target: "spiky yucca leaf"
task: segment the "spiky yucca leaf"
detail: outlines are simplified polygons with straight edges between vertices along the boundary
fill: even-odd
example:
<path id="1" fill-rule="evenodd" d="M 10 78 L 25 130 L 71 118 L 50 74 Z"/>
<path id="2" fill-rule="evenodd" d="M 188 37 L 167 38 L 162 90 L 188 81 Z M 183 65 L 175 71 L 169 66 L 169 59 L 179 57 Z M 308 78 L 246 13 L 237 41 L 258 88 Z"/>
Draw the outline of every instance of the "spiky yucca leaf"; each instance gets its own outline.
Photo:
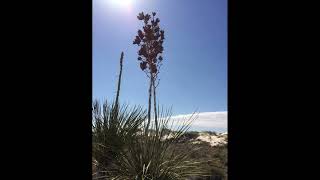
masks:
<path id="1" fill-rule="evenodd" d="M 106 100 L 101 108 L 99 101 L 94 101 L 93 106 L 93 125 L 92 129 L 93 153 L 93 157 L 97 162 L 98 170 L 102 175 L 104 170 L 108 170 L 108 168 L 114 160 L 118 158 L 122 151 L 126 148 L 127 142 L 132 142 L 140 128 L 141 124 L 145 121 L 146 117 L 146 111 L 139 106 L 135 106 L 130 109 L 128 105 L 119 106 L 115 103 L 109 104 Z"/>
<path id="2" fill-rule="evenodd" d="M 168 131 L 168 129 L 172 129 L 175 123 L 169 121 L 174 121 L 171 117 L 171 110 L 164 111 L 162 108 L 161 113 L 157 112 L 159 118 L 157 124 L 153 121 L 149 128 L 144 127 L 140 135 L 135 137 L 132 141 L 128 142 L 128 148 L 124 150 L 117 160 L 113 165 L 112 169 L 106 175 L 107 179 L 124 180 L 174 180 L 185 179 L 191 176 L 201 176 L 206 174 L 204 173 L 199 165 L 200 163 L 190 159 L 190 154 L 198 149 L 194 148 L 188 152 L 178 152 L 174 149 L 176 144 L 182 136 L 189 128 L 191 123 L 194 119 L 194 115 L 190 119 L 178 120 L 184 122 L 179 124 L 175 130 Z"/>

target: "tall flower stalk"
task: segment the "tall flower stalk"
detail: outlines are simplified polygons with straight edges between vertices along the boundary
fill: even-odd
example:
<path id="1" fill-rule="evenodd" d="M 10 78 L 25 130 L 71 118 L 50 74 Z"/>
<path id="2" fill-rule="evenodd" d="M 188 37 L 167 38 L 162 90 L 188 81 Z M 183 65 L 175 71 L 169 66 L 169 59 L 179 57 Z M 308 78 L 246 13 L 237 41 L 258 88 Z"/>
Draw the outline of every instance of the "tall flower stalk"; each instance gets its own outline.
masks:
<path id="1" fill-rule="evenodd" d="M 148 116 L 147 129 L 149 128 L 151 119 L 151 111 L 152 97 L 153 95 L 154 107 L 154 113 L 156 128 L 157 129 L 158 125 L 156 93 L 156 89 L 159 83 L 158 75 L 160 71 L 159 71 L 162 64 L 163 58 L 162 59 L 164 37 L 164 30 L 160 29 L 159 23 L 161 19 L 155 18 L 156 14 L 155 12 L 152 12 L 152 15 L 146 14 L 142 12 L 137 16 L 138 20 L 145 22 L 142 30 L 138 29 L 138 34 L 135 38 L 133 44 L 137 44 L 140 48 L 138 52 L 138 59 L 140 62 L 140 67 L 142 71 L 144 71 L 149 79 L 149 87 L 148 112 Z"/>

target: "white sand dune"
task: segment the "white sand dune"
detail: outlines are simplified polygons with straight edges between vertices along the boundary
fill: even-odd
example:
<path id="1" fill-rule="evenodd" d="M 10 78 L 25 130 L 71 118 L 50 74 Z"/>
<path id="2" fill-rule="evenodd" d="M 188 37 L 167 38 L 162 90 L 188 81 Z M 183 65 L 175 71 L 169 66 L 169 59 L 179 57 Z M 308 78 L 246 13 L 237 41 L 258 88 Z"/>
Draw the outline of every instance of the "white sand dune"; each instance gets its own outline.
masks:
<path id="1" fill-rule="evenodd" d="M 211 135 L 208 133 L 199 133 L 199 136 L 195 139 L 198 140 L 210 143 L 211 146 L 215 146 L 225 144 L 227 144 L 227 133 L 222 133 L 215 135 Z M 195 143 L 198 141 L 193 142 Z"/>
<path id="2" fill-rule="evenodd" d="M 227 131 L 228 123 L 228 112 L 226 111 L 221 111 L 217 112 L 201 112 L 192 116 L 192 114 L 183 114 L 174 116 L 170 119 L 177 121 L 175 122 L 179 125 L 184 121 L 180 121 L 178 120 L 188 119 L 192 117 L 195 119 L 191 125 L 191 129 L 193 129 L 196 131 L 201 131 L 210 129 L 213 130 L 219 130 L 219 132 L 222 132 Z"/>
<path id="3" fill-rule="evenodd" d="M 227 132 L 222 133 L 212 134 L 205 132 L 198 132 L 199 136 L 198 137 L 194 139 L 190 139 L 191 142 L 195 144 L 201 143 L 201 141 L 204 142 L 208 142 L 211 146 L 215 146 L 227 144 L 227 136 L 228 136 Z M 171 133 L 170 135 L 166 135 L 161 139 L 168 139 L 172 138 L 172 137 Z"/>

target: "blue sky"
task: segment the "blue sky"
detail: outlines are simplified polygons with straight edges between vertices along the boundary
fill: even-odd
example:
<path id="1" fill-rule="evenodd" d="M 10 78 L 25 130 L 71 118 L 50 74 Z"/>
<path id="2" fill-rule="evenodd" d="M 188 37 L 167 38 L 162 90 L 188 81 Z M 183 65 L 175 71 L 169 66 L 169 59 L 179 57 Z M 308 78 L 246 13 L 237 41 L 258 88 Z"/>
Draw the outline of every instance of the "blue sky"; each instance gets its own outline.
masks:
<path id="1" fill-rule="evenodd" d="M 111 101 L 115 97 L 117 77 L 119 69 L 119 60 L 121 51 L 124 51 L 124 62 L 122 83 L 120 100 L 122 103 L 137 104 L 147 107 L 148 97 L 148 80 L 145 74 L 141 71 L 137 57 L 138 46 L 132 44 L 138 29 L 142 28 L 143 24 L 135 17 L 142 11 L 148 13 L 155 11 L 160 19 L 160 25 L 165 31 L 164 51 L 163 56 L 163 64 L 160 75 L 160 84 L 157 90 L 157 95 L 159 103 L 167 107 L 172 106 L 174 115 L 183 114 L 190 114 L 196 110 L 200 112 L 206 112 L 227 111 L 227 0 L 132 0 L 131 5 L 123 4 L 122 5 L 112 2 L 116 0 L 93 0 L 93 98 L 102 100 L 106 99 Z M 130 1 L 128 0 L 117 0 L 120 1 Z"/>

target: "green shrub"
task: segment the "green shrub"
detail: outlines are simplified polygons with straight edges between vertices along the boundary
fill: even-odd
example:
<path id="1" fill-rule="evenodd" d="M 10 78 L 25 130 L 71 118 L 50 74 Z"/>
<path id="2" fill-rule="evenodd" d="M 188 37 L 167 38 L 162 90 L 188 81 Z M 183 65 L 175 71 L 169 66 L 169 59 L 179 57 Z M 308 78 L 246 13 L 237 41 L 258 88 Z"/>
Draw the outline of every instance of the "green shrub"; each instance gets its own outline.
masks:
<path id="1" fill-rule="evenodd" d="M 146 112 L 140 107 L 135 106 L 131 109 L 126 105 L 117 107 L 115 103 L 109 104 L 106 100 L 101 108 L 99 101 L 94 101 L 93 106 L 93 124 L 92 135 L 93 147 L 92 151 L 94 160 L 96 160 L 97 164 L 97 171 L 100 172 L 107 170 L 109 166 L 113 163 L 113 161 L 119 157 L 122 150 L 127 146 L 128 142 L 133 141 L 142 123 L 146 118 Z"/>
<path id="2" fill-rule="evenodd" d="M 188 129 L 193 119 L 184 120 L 184 123 L 174 131 L 168 131 L 168 128 L 171 115 L 171 111 L 161 111 L 165 113 L 158 114 L 159 120 L 156 128 L 155 122 L 150 123 L 151 128 L 143 129 L 141 135 L 136 136 L 128 142 L 128 148 L 125 148 L 117 160 L 107 172 L 106 179 L 131 180 L 145 180 L 149 179 L 160 180 L 174 180 L 185 179 L 191 176 L 202 176 L 206 174 L 199 166 L 200 163 L 194 160 L 191 160 L 190 155 L 198 149 L 192 148 L 188 151 L 184 152 L 178 151 L 175 146 Z M 164 139 L 165 135 L 171 136 L 172 138 Z"/>

